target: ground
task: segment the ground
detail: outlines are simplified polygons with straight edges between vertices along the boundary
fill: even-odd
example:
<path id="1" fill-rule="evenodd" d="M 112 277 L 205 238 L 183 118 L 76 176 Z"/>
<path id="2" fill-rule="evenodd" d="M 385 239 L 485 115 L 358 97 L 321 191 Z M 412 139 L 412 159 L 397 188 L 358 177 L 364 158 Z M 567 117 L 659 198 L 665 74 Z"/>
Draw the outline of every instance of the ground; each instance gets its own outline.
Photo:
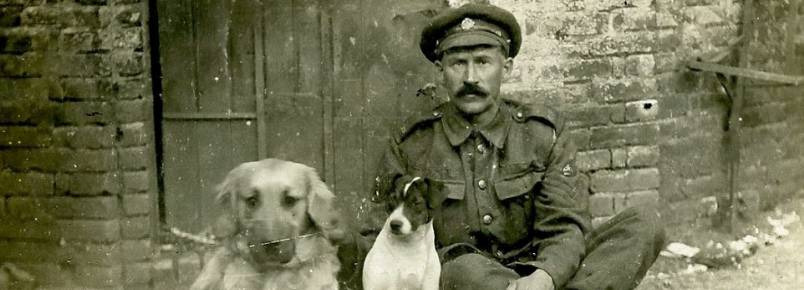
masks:
<path id="1" fill-rule="evenodd" d="M 687 269 L 690 264 L 683 259 L 660 257 L 637 290 L 670 289 L 683 289 L 687 290 L 702 289 L 712 290 L 723 289 L 766 289 L 771 290 L 804 289 L 804 250 L 804 227 L 801 220 L 788 226 L 789 235 L 780 239 L 772 245 L 759 247 L 755 254 L 744 259 L 738 267 L 730 266 L 718 269 L 711 269 L 701 272 L 688 273 Z M 704 248 L 707 239 L 739 238 L 743 234 L 733 234 L 715 233 L 709 230 L 709 226 L 693 222 L 693 226 L 677 224 L 668 226 L 668 236 L 670 241 L 682 242 Z M 764 231 L 769 231 L 769 226 L 765 217 L 794 212 L 804 214 L 804 197 L 800 196 L 781 203 L 776 209 L 761 213 L 743 229 L 755 227 Z"/>

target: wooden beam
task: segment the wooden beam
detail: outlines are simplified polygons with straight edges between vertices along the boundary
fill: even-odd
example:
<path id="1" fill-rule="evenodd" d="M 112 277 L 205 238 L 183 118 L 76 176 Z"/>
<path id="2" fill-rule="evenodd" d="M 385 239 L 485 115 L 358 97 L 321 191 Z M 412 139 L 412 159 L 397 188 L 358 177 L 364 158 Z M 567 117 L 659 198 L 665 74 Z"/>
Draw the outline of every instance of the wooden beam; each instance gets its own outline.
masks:
<path id="1" fill-rule="evenodd" d="M 761 80 L 788 84 L 796 86 L 804 84 L 804 76 L 795 76 L 765 72 L 746 68 L 729 66 L 712 63 L 697 61 L 688 61 L 686 64 L 688 68 L 694 70 L 712 72 L 735 76 Z"/>
<path id="2" fill-rule="evenodd" d="M 174 112 L 167 112 L 163 114 L 163 119 L 168 120 L 190 120 L 194 121 L 199 120 L 247 120 L 256 119 L 256 113 L 213 113 L 191 112 L 184 113 Z"/>

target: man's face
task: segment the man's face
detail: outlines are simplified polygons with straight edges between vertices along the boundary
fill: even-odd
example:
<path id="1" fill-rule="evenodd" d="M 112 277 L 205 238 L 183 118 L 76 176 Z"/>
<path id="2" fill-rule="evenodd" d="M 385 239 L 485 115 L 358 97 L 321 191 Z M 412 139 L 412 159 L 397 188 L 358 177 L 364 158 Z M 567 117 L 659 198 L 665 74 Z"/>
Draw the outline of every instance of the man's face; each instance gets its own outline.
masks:
<path id="1" fill-rule="evenodd" d="M 487 46 L 477 46 L 473 47 L 462 47 L 456 50 L 447 51 L 436 64 L 443 76 L 444 85 L 450 95 L 450 99 L 460 111 L 467 115 L 477 115 L 495 108 L 504 75 L 510 72 L 513 62 L 510 58 L 506 58 L 499 47 Z"/>

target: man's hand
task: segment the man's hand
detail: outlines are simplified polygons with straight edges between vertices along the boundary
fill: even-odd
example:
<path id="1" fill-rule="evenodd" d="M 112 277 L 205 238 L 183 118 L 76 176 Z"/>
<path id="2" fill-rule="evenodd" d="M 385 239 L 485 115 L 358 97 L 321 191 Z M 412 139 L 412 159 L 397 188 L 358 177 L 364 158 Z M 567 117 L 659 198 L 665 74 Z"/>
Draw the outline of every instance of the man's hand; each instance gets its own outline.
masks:
<path id="1" fill-rule="evenodd" d="M 555 290 L 554 284 L 552 278 L 548 274 L 548 273 L 541 269 L 537 269 L 536 271 L 529 275 L 512 281 L 508 285 L 507 290 Z"/>

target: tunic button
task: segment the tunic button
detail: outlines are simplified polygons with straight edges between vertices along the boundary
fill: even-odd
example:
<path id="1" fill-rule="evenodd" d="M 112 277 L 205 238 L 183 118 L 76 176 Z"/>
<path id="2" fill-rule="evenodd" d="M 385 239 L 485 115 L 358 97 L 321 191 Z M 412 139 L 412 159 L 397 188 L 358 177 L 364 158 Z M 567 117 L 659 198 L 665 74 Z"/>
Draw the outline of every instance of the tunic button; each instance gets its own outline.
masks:
<path id="1" fill-rule="evenodd" d="M 516 115 L 517 118 L 522 118 L 524 116 L 522 112 L 517 112 Z"/>
<path id="2" fill-rule="evenodd" d="M 495 254 L 497 257 L 501 257 L 503 256 L 503 252 L 501 250 L 497 250 L 495 253 Z"/>
<path id="3" fill-rule="evenodd" d="M 478 188 L 482 190 L 486 189 L 486 187 L 487 185 L 485 180 L 482 179 L 478 181 Z"/>
<path id="4" fill-rule="evenodd" d="M 486 225 L 490 225 L 492 223 L 493 219 L 493 217 L 489 214 L 487 214 L 482 217 L 482 218 L 483 223 Z"/>
<path id="5" fill-rule="evenodd" d="M 482 154 L 484 154 L 486 149 L 484 145 L 482 144 L 478 144 L 477 147 L 477 151 Z"/>

